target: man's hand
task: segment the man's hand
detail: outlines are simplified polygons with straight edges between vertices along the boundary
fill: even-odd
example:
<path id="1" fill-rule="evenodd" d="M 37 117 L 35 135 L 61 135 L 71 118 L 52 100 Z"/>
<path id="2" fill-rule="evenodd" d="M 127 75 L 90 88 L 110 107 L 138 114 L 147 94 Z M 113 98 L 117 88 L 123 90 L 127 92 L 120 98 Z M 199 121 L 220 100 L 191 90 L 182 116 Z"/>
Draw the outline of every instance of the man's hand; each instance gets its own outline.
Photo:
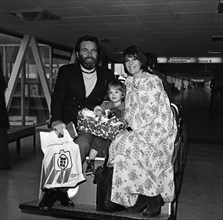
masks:
<path id="1" fill-rule="evenodd" d="M 51 126 L 58 136 L 63 136 L 64 134 L 63 128 L 64 129 L 66 129 L 66 127 L 65 123 L 61 122 L 63 121 L 54 121 Z"/>

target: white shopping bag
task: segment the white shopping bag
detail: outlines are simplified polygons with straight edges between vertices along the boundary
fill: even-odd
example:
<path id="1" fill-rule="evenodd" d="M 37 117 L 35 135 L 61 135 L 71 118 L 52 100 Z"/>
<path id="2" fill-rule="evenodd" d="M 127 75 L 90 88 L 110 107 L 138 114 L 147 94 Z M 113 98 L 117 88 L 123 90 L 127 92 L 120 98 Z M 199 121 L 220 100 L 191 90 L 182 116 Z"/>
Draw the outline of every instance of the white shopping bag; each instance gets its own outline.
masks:
<path id="1" fill-rule="evenodd" d="M 75 188 L 79 184 L 85 180 L 82 171 L 82 166 L 80 154 L 79 147 L 78 145 L 74 143 L 68 131 L 64 129 L 64 136 L 60 139 L 54 131 L 50 132 L 40 132 L 41 148 L 44 154 L 44 157 L 42 163 L 41 185 L 41 189 L 46 188 L 48 189 L 53 188 L 62 187 Z"/>

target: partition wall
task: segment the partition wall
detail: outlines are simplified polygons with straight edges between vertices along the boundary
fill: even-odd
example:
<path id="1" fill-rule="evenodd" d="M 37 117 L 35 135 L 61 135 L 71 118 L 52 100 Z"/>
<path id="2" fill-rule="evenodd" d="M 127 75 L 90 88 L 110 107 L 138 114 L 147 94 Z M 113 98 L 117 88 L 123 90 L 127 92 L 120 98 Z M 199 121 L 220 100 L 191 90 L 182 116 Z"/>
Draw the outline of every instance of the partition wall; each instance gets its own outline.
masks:
<path id="1" fill-rule="evenodd" d="M 6 102 L 8 110 L 10 125 L 31 125 L 46 122 L 50 116 L 50 98 L 56 79 L 58 70 L 60 66 L 71 62 L 72 54 L 72 47 L 69 51 L 66 47 L 64 50 L 60 48 L 59 49 L 51 45 L 37 42 L 36 39 L 30 36 L 20 36 L 18 37 L 0 33 L 0 46 L 1 62 L 3 73 L 8 84 L 8 87 L 6 91 Z"/>

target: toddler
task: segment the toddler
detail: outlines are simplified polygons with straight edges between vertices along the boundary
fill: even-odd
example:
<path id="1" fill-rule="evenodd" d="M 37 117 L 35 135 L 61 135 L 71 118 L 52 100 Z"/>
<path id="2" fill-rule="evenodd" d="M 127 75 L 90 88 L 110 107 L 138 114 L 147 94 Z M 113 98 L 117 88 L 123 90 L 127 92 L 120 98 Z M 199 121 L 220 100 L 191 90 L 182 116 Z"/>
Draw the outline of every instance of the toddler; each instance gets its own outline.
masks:
<path id="1" fill-rule="evenodd" d="M 118 80 L 113 80 L 108 86 L 108 95 L 109 101 L 104 101 L 101 106 L 97 106 L 94 108 L 94 112 L 97 116 L 101 117 L 104 113 L 108 118 L 112 118 L 113 116 L 117 116 L 116 117 L 124 120 L 124 110 L 125 106 L 124 101 L 125 97 L 126 89 L 125 85 L 120 81 Z M 90 175 L 94 173 L 94 167 L 95 159 L 97 155 L 99 152 L 106 156 L 108 149 L 111 142 L 111 140 L 106 139 L 99 137 L 95 137 L 92 143 L 91 148 L 89 155 L 89 159 L 87 163 L 87 166 L 85 174 Z"/>

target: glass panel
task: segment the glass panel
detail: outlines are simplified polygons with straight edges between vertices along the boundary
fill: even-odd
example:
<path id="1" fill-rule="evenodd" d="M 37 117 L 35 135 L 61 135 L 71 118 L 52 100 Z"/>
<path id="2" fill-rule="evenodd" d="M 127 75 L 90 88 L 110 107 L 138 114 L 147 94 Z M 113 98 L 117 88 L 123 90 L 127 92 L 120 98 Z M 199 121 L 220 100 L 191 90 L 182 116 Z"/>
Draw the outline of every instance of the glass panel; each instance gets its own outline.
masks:
<path id="1" fill-rule="evenodd" d="M 31 48 L 32 47 L 28 47 L 22 65 L 21 70 L 18 77 L 10 106 L 8 108 L 8 112 L 11 125 L 27 125 L 43 123 L 49 119 L 50 115 L 46 100 L 35 62 Z M 17 38 L 2 34 L 0 34 L 0 54 L 1 52 L 3 71 L 7 83 L 9 80 L 12 72 L 22 39 Z M 43 64 L 46 75 L 47 83 L 49 87 L 51 93 L 55 83 L 59 67 L 62 65 L 69 63 L 69 59 L 57 58 L 51 59 L 51 46 L 43 44 L 38 44 L 40 54 Z M 68 58 L 70 56 L 65 56 Z"/>
<path id="2" fill-rule="evenodd" d="M 122 81 L 125 81 L 126 77 L 127 79 L 127 74 L 124 69 L 124 67 L 122 63 L 115 63 L 114 66 L 114 71 L 117 78 Z M 111 69 L 111 64 L 109 64 L 108 67 L 109 68 Z"/>

